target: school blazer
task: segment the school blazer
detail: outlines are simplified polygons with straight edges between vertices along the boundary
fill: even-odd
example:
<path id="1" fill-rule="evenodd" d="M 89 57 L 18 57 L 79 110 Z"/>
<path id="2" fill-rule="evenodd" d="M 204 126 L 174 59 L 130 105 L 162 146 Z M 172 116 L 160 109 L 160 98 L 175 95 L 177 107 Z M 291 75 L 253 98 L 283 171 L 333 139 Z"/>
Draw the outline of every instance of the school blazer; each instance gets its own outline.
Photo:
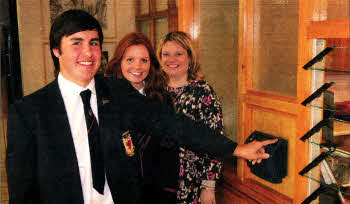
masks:
<path id="1" fill-rule="evenodd" d="M 43 88 L 15 103 L 9 108 L 8 129 L 7 136 L 8 142 L 6 158 L 6 166 L 8 178 L 8 187 L 11 204 L 33 203 L 38 204 L 80 204 L 84 203 L 77 159 L 68 119 L 62 97 L 56 79 Z M 132 146 L 124 145 L 123 138 L 128 130 L 139 128 L 152 132 L 152 136 L 159 137 L 166 135 L 174 139 L 181 145 L 188 146 L 199 152 L 208 152 L 214 156 L 225 158 L 230 158 L 237 144 L 223 136 L 216 134 L 201 124 L 192 121 L 181 116 L 177 116 L 165 107 L 155 104 L 139 94 L 127 81 L 95 76 L 95 82 L 97 97 L 100 133 L 104 156 L 106 177 L 114 202 L 118 204 L 143 203 L 139 200 L 140 190 L 140 180 L 139 169 L 134 138 L 131 135 Z"/>

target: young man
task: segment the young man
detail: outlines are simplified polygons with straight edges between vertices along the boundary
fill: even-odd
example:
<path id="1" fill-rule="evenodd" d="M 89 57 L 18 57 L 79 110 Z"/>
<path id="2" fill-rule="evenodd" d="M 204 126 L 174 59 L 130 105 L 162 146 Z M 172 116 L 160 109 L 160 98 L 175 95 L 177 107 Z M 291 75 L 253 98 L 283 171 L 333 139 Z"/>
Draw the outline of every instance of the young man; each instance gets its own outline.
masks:
<path id="1" fill-rule="evenodd" d="M 183 145 L 187 145 L 198 151 L 207 152 L 222 158 L 229 158 L 233 156 L 242 156 L 247 159 L 257 159 L 268 158 L 268 154 L 263 153 L 263 146 L 275 141 L 245 145 L 237 145 L 225 137 L 212 135 L 210 130 L 185 118 L 176 117 L 166 109 L 155 104 L 150 103 L 133 89 L 131 85 L 125 81 L 114 80 L 101 77 L 95 75 L 101 63 L 101 48 L 103 40 L 103 34 L 100 26 L 96 19 L 86 12 L 79 10 L 69 10 L 60 15 L 52 25 L 50 33 L 50 48 L 56 71 L 60 74 L 53 82 L 11 106 L 9 112 L 7 157 L 6 162 L 10 200 L 10 204 L 25 203 L 32 203 L 39 204 L 43 203 L 58 204 L 94 203 L 103 204 L 116 203 L 120 204 L 143 203 L 139 200 L 139 172 L 133 139 L 128 133 L 128 129 L 142 128 L 151 131 L 153 136 L 159 136 L 168 135 Z M 202 137 L 190 137 L 198 133 Z"/>

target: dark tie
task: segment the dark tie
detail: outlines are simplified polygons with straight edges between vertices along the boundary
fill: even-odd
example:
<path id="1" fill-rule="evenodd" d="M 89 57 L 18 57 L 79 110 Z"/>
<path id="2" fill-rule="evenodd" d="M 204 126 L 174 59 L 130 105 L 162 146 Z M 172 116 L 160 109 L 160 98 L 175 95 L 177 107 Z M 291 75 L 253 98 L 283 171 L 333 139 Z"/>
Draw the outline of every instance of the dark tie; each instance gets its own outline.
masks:
<path id="1" fill-rule="evenodd" d="M 99 130 L 97 122 L 95 117 L 92 111 L 90 104 L 91 91 L 88 89 L 80 93 L 84 106 L 84 110 L 87 128 L 90 152 L 91 164 L 92 172 L 93 188 L 98 192 L 103 195 L 104 189 L 105 180 L 104 165 L 101 145 L 100 141 Z"/>

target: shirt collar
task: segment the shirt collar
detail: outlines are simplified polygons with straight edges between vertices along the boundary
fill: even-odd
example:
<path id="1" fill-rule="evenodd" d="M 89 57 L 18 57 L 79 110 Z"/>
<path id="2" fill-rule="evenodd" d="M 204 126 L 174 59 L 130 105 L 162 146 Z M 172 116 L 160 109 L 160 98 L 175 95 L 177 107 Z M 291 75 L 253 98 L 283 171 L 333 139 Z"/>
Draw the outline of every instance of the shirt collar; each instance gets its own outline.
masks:
<path id="1" fill-rule="evenodd" d="M 78 94 L 79 96 L 80 92 L 81 92 L 88 89 L 90 90 L 92 94 L 96 95 L 95 82 L 94 78 L 91 80 L 87 87 L 85 87 L 85 88 L 78 85 L 73 82 L 72 82 L 67 79 L 60 73 L 59 72 L 58 78 L 58 82 L 62 95 L 67 97 Z"/>
<path id="2" fill-rule="evenodd" d="M 137 91 L 139 92 L 139 93 L 143 95 L 146 95 L 144 88 L 145 88 L 145 81 L 142 81 L 143 87 Z"/>
<path id="3" fill-rule="evenodd" d="M 140 94 L 145 95 L 144 87 L 138 90 Z"/>

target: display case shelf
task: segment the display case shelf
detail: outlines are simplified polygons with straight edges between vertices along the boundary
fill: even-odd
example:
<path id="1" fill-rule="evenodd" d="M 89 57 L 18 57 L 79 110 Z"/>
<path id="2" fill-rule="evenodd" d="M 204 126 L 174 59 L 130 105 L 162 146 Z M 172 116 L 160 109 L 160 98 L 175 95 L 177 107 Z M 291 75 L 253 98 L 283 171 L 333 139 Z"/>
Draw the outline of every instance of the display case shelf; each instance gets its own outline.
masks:
<path id="1" fill-rule="evenodd" d="M 350 166 L 350 145 L 345 142 L 350 136 L 350 121 L 348 121 L 350 114 L 349 110 L 337 109 L 341 106 L 337 106 L 334 102 L 334 92 L 326 90 L 337 83 L 332 81 L 323 85 L 302 102 L 302 105 L 316 108 L 323 109 L 323 119 L 314 127 L 303 136 L 300 140 L 319 146 L 321 154 L 298 173 L 320 183 L 320 186 L 308 197 L 302 203 L 309 203 L 320 195 L 323 194 L 331 189 L 335 190 L 336 194 L 341 202 L 345 202 L 345 199 L 349 199 L 349 182 L 347 168 L 344 169 L 345 166 Z M 328 46 L 309 61 L 302 67 L 307 71 L 320 71 L 327 72 L 329 71 L 343 73 L 350 73 L 350 69 L 344 66 L 348 65 L 348 62 L 341 62 L 339 63 L 335 60 L 344 58 L 349 53 L 350 47 L 336 46 Z M 308 171 L 322 163 L 322 179 L 318 180 L 309 175 Z M 323 130 L 322 144 L 310 140 L 310 137 L 322 128 Z M 324 93 L 324 101 L 323 106 L 313 105 L 314 99 L 318 98 Z M 346 176 L 346 186 L 344 186 L 344 182 L 338 182 L 343 180 Z M 325 165 L 335 167 L 333 168 L 324 168 Z M 340 115 L 342 119 L 345 114 L 345 119 L 339 120 Z M 329 161 L 339 160 L 339 162 L 331 162 Z M 338 66 L 334 69 L 332 65 Z M 344 55 L 339 57 L 339 53 Z M 325 169 L 329 169 L 326 173 Z"/>

